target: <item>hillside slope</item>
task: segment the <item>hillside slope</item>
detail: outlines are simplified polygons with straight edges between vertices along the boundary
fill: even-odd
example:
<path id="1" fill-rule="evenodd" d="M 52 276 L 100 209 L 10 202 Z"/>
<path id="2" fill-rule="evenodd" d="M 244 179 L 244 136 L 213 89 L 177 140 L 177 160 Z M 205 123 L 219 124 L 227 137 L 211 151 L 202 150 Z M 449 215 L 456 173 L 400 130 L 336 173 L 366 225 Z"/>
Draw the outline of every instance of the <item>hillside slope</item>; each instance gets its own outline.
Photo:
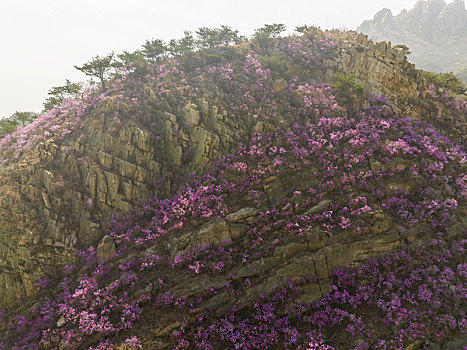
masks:
<path id="1" fill-rule="evenodd" d="M 356 33 L 325 32 L 307 36 L 271 39 L 266 46 L 251 43 L 194 52 L 146 67 L 144 71 L 115 77 L 106 93 L 91 88 L 81 100 L 69 100 L 37 119 L 34 123 L 0 141 L 1 159 L 0 300 L 7 307 L 0 334 L 5 348 L 106 348 L 139 349 L 309 348 L 323 341 L 334 348 L 386 348 L 458 341 L 466 330 L 463 310 L 465 277 L 463 238 L 466 231 L 466 191 L 465 160 L 466 102 L 431 88 L 400 51 Z M 327 85 L 337 78 L 341 83 L 337 90 Z M 360 265 L 354 269 L 343 269 L 333 272 L 336 267 Z M 363 93 L 357 84 L 373 94 Z"/>

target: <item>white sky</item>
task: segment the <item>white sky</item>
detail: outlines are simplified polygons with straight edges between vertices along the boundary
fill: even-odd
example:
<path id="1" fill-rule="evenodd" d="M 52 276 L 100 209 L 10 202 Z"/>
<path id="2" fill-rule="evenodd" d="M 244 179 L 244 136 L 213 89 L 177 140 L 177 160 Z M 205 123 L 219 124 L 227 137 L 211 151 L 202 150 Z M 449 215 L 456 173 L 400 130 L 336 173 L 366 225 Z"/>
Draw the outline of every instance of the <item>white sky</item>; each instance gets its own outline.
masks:
<path id="1" fill-rule="evenodd" d="M 159 38 L 166 40 L 182 37 L 184 30 L 195 30 L 200 27 L 217 27 L 223 24 L 239 30 L 241 34 L 250 36 L 254 29 L 266 24 L 285 23 L 290 33 L 298 25 L 306 24 L 319 26 L 323 28 L 340 28 L 355 29 L 363 20 L 372 18 L 376 12 L 385 7 L 391 9 L 394 15 L 404 9 L 411 9 L 417 0 L 235 0 L 72 0 L 0 0 L 0 118 L 9 116 L 16 111 L 40 111 L 50 87 L 64 85 L 66 79 L 82 81 L 87 78 L 72 66 L 82 64 L 97 54 L 103 55 L 111 51 L 136 50 L 146 39 Z"/>

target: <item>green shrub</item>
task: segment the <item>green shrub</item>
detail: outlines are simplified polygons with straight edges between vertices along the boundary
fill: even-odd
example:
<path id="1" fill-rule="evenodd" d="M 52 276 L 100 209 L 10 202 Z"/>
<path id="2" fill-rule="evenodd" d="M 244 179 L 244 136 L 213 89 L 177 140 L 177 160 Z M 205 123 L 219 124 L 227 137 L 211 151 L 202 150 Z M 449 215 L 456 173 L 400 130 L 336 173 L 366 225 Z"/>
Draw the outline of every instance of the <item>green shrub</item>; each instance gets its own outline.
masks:
<path id="1" fill-rule="evenodd" d="M 438 73 L 423 71 L 421 76 L 430 82 L 434 84 L 436 87 L 448 90 L 458 95 L 462 95 L 466 93 L 467 89 L 465 84 L 455 75 L 451 72 L 447 73 Z"/>
<path id="2" fill-rule="evenodd" d="M 331 86 L 346 93 L 353 92 L 358 93 L 362 93 L 364 89 L 362 85 L 358 84 L 355 80 L 356 78 L 354 74 L 353 74 L 336 73 L 335 77 L 335 81 Z"/>
<path id="3" fill-rule="evenodd" d="M 404 53 L 407 55 L 411 54 L 412 53 L 407 45 L 399 44 L 397 45 L 395 45 L 394 48 L 398 48 L 403 49 Z"/>

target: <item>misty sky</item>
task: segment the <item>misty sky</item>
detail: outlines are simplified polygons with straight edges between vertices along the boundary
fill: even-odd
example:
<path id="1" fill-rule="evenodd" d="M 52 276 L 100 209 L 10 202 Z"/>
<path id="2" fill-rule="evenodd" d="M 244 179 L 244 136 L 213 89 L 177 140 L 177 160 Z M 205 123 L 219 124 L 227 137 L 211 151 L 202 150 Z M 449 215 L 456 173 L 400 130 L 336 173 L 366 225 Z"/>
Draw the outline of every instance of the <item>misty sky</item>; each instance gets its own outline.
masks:
<path id="1" fill-rule="evenodd" d="M 12 0 L 0 0 L 0 117 L 10 116 L 16 111 L 31 111 L 40 112 L 50 87 L 64 85 L 66 78 L 76 82 L 86 80 L 86 76 L 72 67 L 82 64 L 97 54 L 103 55 L 111 51 L 136 50 L 146 39 L 161 38 L 165 40 L 182 37 L 184 30 L 195 30 L 200 27 L 217 27 L 222 24 L 230 26 L 248 36 L 266 23 L 285 23 L 290 33 L 298 25 L 306 24 L 319 26 L 323 28 L 340 28 L 355 29 L 365 19 L 370 19 L 379 10 L 385 7 L 391 9 L 395 16 L 403 9 L 411 9 L 417 0 L 236 0 L 229 1 L 217 0 Z"/>

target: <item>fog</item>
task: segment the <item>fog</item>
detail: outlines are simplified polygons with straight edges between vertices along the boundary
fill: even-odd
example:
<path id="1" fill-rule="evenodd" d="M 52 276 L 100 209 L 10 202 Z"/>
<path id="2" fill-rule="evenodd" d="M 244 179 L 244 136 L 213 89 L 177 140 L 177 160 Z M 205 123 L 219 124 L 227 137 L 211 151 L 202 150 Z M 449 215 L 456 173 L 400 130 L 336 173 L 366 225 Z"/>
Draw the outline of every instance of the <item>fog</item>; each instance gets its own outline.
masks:
<path id="1" fill-rule="evenodd" d="M 174 0 L 168 1 L 146 0 L 0 0 L 0 117 L 8 117 L 16 111 L 40 111 L 49 89 L 54 86 L 64 85 L 66 79 L 82 81 L 87 78 L 72 66 L 82 64 L 97 54 L 102 55 L 111 51 L 136 50 L 146 39 L 159 38 L 166 40 L 182 36 L 184 30 L 195 30 L 200 27 L 217 27 L 222 24 L 238 30 L 244 35 L 251 35 L 255 29 L 267 23 L 284 23 L 290 34 L 296 26 L 304 24 L 319 26 L 323 28 L 355 29 L 363 20 L 372 18 L 377 11 L 385 7 L 397 14 L 403 9 L 410 9 L 417 0 L 329 0 L 325 1 L 303 0 L 278 1 L 274 0 L 239 0 L 235 2 L 216 0 Z"/>

